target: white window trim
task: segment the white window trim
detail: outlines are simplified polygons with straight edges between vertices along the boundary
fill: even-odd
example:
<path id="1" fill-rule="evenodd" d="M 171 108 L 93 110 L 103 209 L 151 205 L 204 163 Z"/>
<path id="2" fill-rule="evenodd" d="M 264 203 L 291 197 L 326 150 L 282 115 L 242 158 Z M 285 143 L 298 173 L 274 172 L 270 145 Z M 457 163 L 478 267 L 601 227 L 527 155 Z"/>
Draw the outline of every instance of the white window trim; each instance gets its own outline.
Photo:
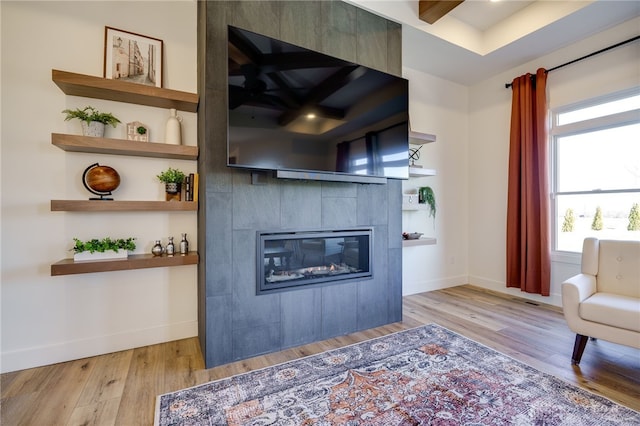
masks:
<path id="1" fill-rule="evenodd" d="M 640 188 L 617 190 L 600 190 L 565 192 L 556 191 L 557 174 L 556 141 L 559 136 L 563 137 L 592 132 L 638 123 L 640 115 L 640 109 L 632 110 L 563 125 L 557 125 L 557 116 L 562 113 L 593 106 L 640 94 L 640 86 L 629 89 L 550 109 L 548 116 L 549 128 L 549 140 L 550 190 L 550 210 L 549 215 L 551 219 L 551 261 L 556 262 L 574 264 L 580 264 L 581 258 L 581 252 L 570 252 L 556 249 L 557 245 L 557 208 L 555 199 L 557 195 L 568 195 L 585 194 L 639 192 Z"/>

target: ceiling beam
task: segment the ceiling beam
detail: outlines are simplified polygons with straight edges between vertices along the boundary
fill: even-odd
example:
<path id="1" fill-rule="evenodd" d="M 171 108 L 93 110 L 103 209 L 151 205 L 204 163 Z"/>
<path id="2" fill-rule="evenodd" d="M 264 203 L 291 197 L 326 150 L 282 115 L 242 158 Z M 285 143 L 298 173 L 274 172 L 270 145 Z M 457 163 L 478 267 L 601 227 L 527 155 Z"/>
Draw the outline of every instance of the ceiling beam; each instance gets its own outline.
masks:
<path id="1" fill-rule="evenodd" d="M 424 21 L 430 24 L 434 24 L 438 20 L 448 13 L 464 1 L 465 0 L 419 0 L 419 18 Z"/>

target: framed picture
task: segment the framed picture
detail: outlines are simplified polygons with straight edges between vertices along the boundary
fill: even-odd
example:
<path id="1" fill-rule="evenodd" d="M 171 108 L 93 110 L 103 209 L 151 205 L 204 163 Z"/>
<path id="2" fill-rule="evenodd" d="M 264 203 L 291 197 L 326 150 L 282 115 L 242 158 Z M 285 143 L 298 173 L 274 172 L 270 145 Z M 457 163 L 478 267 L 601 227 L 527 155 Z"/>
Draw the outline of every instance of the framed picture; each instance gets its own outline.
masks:
<path id="1" fill-rule="evenodd" d="M 158 39 L 134 33 L 113 28 L 106 26 L 105 31 L 105 39 L 104 78 L 118 80 L 147 85 L 158 87 L 162 87 L 163 41 Z"/>

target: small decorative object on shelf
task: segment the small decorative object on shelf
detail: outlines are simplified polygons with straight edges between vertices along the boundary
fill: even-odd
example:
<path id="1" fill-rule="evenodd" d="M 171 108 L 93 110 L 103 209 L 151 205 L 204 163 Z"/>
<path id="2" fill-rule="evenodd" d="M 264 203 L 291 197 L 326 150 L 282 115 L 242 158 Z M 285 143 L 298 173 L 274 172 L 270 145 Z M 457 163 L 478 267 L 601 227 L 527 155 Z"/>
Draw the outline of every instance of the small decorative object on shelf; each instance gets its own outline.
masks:
<path id="1" fill-rule="evenodd" d="M 408 240 L 413 240 L 420 239 L 420 237 L 424 234 L 415 232 L 411 233 L 403 232 L 402 237 L 403 235 L 403 239 Z"/>
<path id="2" fill-rule="evenodd" d="M 102 113 L 90 106 L 86 106 L 85 108 L 72 110 L 68 109 L 61 111 L 66 114 L 65 121 L 68 121 L 75 118 L 81 120 L 82 127 L 84 136 L 103 137 L 104 135 L 105 125 L 111 125 L 115 128 L 118 123 L 121 121 L 110 113 Z"/>
<path id="3" fill-rule="evenodd" d="M 166 247 L 166 254 L 169 256 L 173 256 L 175 253 L 175 246 L 173 241 L 173 237 L 168 237 L 168 243 Z"/>
<path id="4" fill-rule="evenodd" d="M 149 142 L 150 134 L 148 127 L 142 123 L 137 121 L 133 121 L 135 122 L 127 123 L 127 140 L 130 140 L 144 142 Z"/>
<path id="5" fill-rule="evenodd" d="M 181 255 L 185 255 L 188 253 L 189 249 L 189 244 L 186 238 L 186 233 L 182 233 L 182 239 L 180 243 L 180 253 Z"/>
<path id="6" fill-rule="evenodd" d="M 185 174 L 181 171 L 177 169 L 169 168 L 156 176 L 163 183 L 165 183 L 166 201 L 181 201 L 181 186 L 185 178 Z"/>
<path id="7" fill-rule="evenodd" d="M 154 246 L 153 246 L 151 251 L 154 256 L 160 256 L 164 253 L 164 249 L 161 244 L 161 242 L 160 240 L 156 240 Z"/>
<path id="8" fill-rule="evenodd" d="M 414 193 L 410 193 L 408 194 L 403 194 L 403 203 L 412 204 L 417 204 L 419 200 L 418 199 L 418 194 Z"/>
<path id="9" fill-rule="evenodd" d="M 420 154 L 419 152 L 423 145 L 420 145 L 420 147 L 416 149 L 414 148 L 410 148 L 409 151 L 409 158 L 411 161 L 410 166 L 413 167 L 423 167 L 420 165 L 416 165 L 414 162 L 420 158 Z"/>
<path id="10" fill-rule="evenodd" d="M 185 177 L 185 201 L 198 202 L 198 192 L 199 178 L 197 173 L 191 173 Z"/>
<path id="11" fill-rule="evenodd" d="M 109 237 L 101 239 L 92 239 L 84 242 L 74 237 L 74 247 L 70 250 L 74 250 L 74 261 L 89 261 L 126 258 L 129 251 L 134 251 L 136 247 L 133 236 L 126 239 L 113 239 Z"/>
<path id="12" fill-rule="evenodd" d="M 177 115 L 177 110 L 174 108 L 170 108 L 170 115 L 166 122 L 166 126 L 165 143 L 170 144 L 177 145 L 181 145 L 181 127 L 182 117 Z"/>
<path id="13" fill-rule="evenodd" d="M 88 191 L 99 196 L 99 198 L 93 197 L 89 198 L 89 200 L 112 200 L 114 199 L 105 197 L 113 194 L 111 193 L 120 185 L 120 177 L 117 171 L 111 167 L 107 166 L 101 166 L 97 163 L 94 163 L 86 168 L 82 177 L 83 184 Z"/>
<path id="14" fill-rule="evenodd" d="M 435 195 L 431 187 L 420 187 L 418 192 L 419 196 L 419 203 L 424 204 L 428 204 L 430 209 L 429 210 L 429 216 L 436 217 L 436 204 Z"/>

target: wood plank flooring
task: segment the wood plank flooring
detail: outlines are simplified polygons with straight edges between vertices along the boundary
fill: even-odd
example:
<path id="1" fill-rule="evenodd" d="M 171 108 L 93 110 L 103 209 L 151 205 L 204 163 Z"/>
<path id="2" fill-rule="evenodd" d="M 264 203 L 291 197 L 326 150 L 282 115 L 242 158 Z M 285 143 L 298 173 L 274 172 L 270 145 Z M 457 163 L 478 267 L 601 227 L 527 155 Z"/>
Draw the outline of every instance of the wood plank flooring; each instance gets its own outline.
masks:
<path id="1" fill-rule="evenodd" d="M 197 338 L 187 339 L 42 367 L 2 374 L 0 378 L 1 393 L 0 422 L 3 426 L 24 425 L 153 425 L 156 395 L 347 345 L 394 332 L 434 322 L 541 370 L 640 411 L 640 351 L 600 340 L 588 343 L 580 367 L 569 364 L 575 335 L 568 330 L 560 309 L 467 285 L 404 297 L 404 321 L 381 327 L 205 370 Z"/>

